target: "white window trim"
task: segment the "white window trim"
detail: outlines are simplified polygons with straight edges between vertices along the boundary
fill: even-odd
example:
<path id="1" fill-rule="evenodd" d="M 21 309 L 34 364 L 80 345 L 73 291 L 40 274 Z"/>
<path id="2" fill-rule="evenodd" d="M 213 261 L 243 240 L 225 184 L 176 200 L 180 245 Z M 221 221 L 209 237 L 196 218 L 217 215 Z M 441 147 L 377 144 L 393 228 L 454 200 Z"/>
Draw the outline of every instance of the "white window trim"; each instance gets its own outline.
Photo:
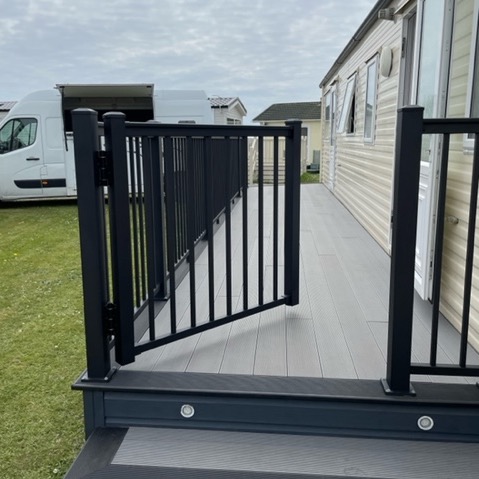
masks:
<path id="1" fill-rule="evenodd" d="M 337 127 L 337 133 L 344 133 L 346 128 L 347 120 L 350 117 L 353 100 L 356 88 L 356 72 L 350 77 L 348 78 L 344 92 L 342 105 Z M 347 134 L 353 134 L 356 132 L 347 132 Z"/>
<path id="2" fill-rule="evenodd" d="M 327 122 L 331 121 L 331 91 L 329 91 L 325 94 L 324 101 L 324 121 Z M 329 111 L 328 109 L 329 106 Z"/>
<path id="3" fill-rule="evenodd" d="M 336 105 L 337 101 L 336 92 L 336 83 L 333 83 L 327 92 L 327 94 L 330 98 L 330 119 L 324 122 L 327 128 L 328 123 L 329 125 L 329 130 L 327 134 L 329 138 L 329 143 L 331 147 L 334 145 L 337 131 L 336 130 L 337 115 L 336 114 Z"/>
<path id="4" fill-rule="evenodd" d="M 376 55 L 366 63 L 366 84 L 364 106 L 364 125 L 363 138 L 365 143 L 374 143 L 375 138 L 376 116 L 377 97 L 378 77 L 379 73 L 378 68 L 378 55 Z M 369 76 L 369 68 L 372 64 L 376 64 L 376 68 L 374 82 L 374 88 L 372 106 L 371 131 L 371 136 L 369 137 L 366 136 L 366 119 L 367 99 Z"/>
<path id="5" fill-rule="evenodd" d="M 472 95 L 474 71 L 477 58 L 479 54 L 476 50 L 476 46 L 479 45 L 479 0 L 475 0 L 474 7 L 473 22 L 473 26 L 471 38 L 470 58 L 468 79 L 467 92 L 465 117 L 471 117 L 472 113 Z M 465 150 L 472 151 L 474 147 L 474 140 L 466 134 L 464 136 L 464 146 Z M 479 70 L 475 72 L 477 77 L 475 81 L 479 81 Z"/>

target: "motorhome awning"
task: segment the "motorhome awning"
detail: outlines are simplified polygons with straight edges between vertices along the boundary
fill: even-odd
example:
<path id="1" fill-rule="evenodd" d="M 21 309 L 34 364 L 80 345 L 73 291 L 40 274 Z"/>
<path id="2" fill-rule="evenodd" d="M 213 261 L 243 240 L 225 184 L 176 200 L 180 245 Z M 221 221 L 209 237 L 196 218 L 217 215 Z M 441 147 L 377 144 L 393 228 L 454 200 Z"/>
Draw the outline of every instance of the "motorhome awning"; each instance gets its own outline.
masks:
<path id="1" fill-rule="evenodd" d="M 62 94 L 63 98 L 145 98 L 153 96 L 154 84 L 57 84 L 56 87 Z"/>

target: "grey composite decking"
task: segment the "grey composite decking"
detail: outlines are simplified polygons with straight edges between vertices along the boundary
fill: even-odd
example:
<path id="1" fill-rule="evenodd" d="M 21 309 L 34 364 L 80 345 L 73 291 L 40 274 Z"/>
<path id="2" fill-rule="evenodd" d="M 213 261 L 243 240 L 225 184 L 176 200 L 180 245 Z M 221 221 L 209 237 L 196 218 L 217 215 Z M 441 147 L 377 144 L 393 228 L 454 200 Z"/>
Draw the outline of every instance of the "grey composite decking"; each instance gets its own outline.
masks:
<path id="1" fill-rule="evenodd" d="M 374 379 L 385 377 L 389 286 L 389 257 L 333 195 L 323 185 L 303 185 L 301 192 L 301 234 L 300 305 L 293 307 L 282 306 L 141 354 L 133 364 L 122 367 L 127 370 L 197 372 L 235 374 Z M 250 288 L 249 302 L 257 302 L 258 213 L 257 204 L 257 188 L 251 187 L 248 191 Z M 430 319 L 430 305 L 416 297 L 413 342 L 413 362 L 428 362 Z M 242 278 L 239 266 L 242 260 L 241 235 L 241 203 L 233 209 L 233 307 L 239 309 L 242 303 Z M 459 336 L 452 326 L 441 317 L 438 353 L 438 362 L 447 364 L 458 361 Z M 207 250 L 196 261 L 197 314 L 200 322 L 208 321 L 207 282 Z M 265 211 L 263 219 L 265 244 L 265 278 L 270 281 L 272 276 L 271 209 L 272 187 L 265 187 Z M 222 261 L 215 261 L 216 318 L 224 313 L 226 307 L 225 270 Z M 187 276 L 177 289 L 177 305 L 180 327 L 185 327 L 189 320 L 189 292 Z M 169 307 L 168 303 L 156 319 L 158 331 L 167 333 L 169 322 Z M 222 226 L 215 235 L 215 254 L 224 251 L 225 232 Z M 457 382 L 476 382 L 472 379 L 435 377 L 434 381 Z M 469 354 L 469 364 L 479 364 L 479 357 L 472 349 Z M 272 295 L 269 281 L 265 286 L 265 296 Z M 428 377 L 418 376 L 412 379 L 428 381 Z"/>

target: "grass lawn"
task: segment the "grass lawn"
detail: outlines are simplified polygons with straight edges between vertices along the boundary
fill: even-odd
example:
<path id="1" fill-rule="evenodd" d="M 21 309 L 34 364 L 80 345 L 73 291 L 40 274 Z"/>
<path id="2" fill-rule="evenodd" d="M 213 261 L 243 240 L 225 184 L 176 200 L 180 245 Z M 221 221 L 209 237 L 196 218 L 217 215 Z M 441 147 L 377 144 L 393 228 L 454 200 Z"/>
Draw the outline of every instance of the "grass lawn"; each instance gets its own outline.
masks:
<path id="1" fill-rule="evenodd" d="M 320 174 L 318 173 L 304 172 L 301 176 L 301 182 L 302 184 L 315 183 L 319 183 L 320 178 Z"/>
<path id="2" fill-rule="evenodd" d="M 46 479 L 63 477 L 83 444 L 82 404 L 81 394 L 71 391 L 70 386 L 85 366 L 84 349 L 82 293 L 76 204 L 71 202 L 31 202 L 0 205 L 0 417 L 0 479 Z"/>

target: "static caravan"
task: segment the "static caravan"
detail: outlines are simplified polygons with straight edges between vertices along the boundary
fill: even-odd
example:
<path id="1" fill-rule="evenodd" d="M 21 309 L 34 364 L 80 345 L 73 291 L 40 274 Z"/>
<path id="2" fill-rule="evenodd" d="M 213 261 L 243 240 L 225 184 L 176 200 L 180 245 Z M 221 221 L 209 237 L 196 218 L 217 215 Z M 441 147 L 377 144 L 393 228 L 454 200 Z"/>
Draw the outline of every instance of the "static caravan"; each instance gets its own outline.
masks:
<path id="1" fill-rule="evenodd" d="M 323 105 L 323 131 L 322 180 L 386 251 L 390 251 L 393 171 L 397 109 L 407 105 L 424 106 L 424 118 L 459 117 L 479 117 L 479 71 L 478 48 L 479 0 L 385 0 L 378 2 L 321 82 Z M 452 324 L 458 326 L 463 307 L 461 287 L 464 276 L 472 158 L 472 138 L 462 135 L 452 135 L 450 143 L 441 288 L 441 311 Z M 439 165 L 442 143 L 436 135 L 423 140 L 420 174 L 416 253 L 415 289 L 423 300 L 432 298 L 432 286 Z M 479 275 L 475 268 L 471 309 L 471 343 L 477 348 L 479 343 Z"/>
<path id="2" fill-rule="evenodd" d="M 221 125 L 221 124 L 228 125 L 242 125 L 244 117 L 246 116 L 247 112 L 246 108 L 238 97 L 223 97 L 216 96 L 208 98 L 209 99 L 214 116 L 214 124 Z"/>
<path id="3" fill-rule="evenodd" d="M 12 101 L 0 101 L 0 121 L 4 118 L 13 107 L 14 106 L 16 102 Z"/>
<path id="4" fill-rule="evenodd" d="M 110 85 L 82 85 L 64 84 L 51 90 L 39 91 L 29 94 L 14 106 L 0 124 L 0 200 L 7 201 L 29 198 L 46 198 L 76 196 L 76 186 L 73 151 L 73 142 L 71 112 L 77 108 L 91 108 L 99 112 L 99 117 L 109 111 L 121 111 L 126 114 L 127 121 L 142 121 L 155 120 L 165 123 L 192 123 L 213 124 L 213 117 L 206 94 L 202 91 L 161 91 L 154 93 L 154 84 Z"/>

